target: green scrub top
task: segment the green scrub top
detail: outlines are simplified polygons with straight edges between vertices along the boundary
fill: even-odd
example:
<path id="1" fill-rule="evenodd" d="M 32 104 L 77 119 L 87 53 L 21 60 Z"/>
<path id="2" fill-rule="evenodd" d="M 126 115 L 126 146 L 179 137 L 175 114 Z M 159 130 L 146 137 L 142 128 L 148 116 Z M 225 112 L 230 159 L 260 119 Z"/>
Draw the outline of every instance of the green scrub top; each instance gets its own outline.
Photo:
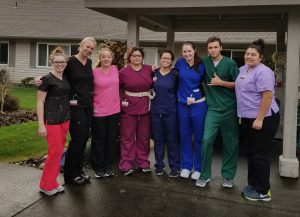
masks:
<path id="1" fill-rule="evenodd" d="M 205 92 L 206 96 L 206 100 L 209 110 L 223 111 L 229 109 L 236 109 L 236 101 L 235 90 L 223 87 L 206 85 Z M 219 63 L 215 66 L 210 56 L 202 58 L 205 65 L 206 73 L 205 79 L 207 84 L 209 84 L 215 73 L 219 76 L 221 80 L 230 82 L 234 82 L 238 76 L 239 70 L 235 61 L 227 57 L 223 56 Z"/>

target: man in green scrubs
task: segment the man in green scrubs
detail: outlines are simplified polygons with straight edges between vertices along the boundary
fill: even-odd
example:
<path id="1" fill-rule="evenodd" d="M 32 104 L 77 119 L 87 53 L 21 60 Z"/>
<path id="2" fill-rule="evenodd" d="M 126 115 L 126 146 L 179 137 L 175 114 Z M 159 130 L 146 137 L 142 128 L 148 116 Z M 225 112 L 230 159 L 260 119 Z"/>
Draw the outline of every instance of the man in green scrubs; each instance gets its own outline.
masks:
<path id="1" fill-rule="evenodd" d="M 222 45 L 220 38 L 214 36 L 207 39 L 208 56 L 203 59 L 206 71 L 206 100 L 208 107 L 205 123 L 202 150 L 202 161 L 201 176 L 196 182 L 196 186 L 204 187 L 210 182 L 211 174 L 211 163 L 213 152 L 213 146 L 217 135 L 220 130 L 222 138 L 223 148 L 223 159 L 221 173 L 223 177 L 222 187 L 229 188 L 233 187 L 233 180 L 236 174 L 238 155 L 239 133 L 238 120 L 236 112 L 235 81 L 238 75 L 239 70 L 235 61 L 227 57 L 221 55 Z"/>

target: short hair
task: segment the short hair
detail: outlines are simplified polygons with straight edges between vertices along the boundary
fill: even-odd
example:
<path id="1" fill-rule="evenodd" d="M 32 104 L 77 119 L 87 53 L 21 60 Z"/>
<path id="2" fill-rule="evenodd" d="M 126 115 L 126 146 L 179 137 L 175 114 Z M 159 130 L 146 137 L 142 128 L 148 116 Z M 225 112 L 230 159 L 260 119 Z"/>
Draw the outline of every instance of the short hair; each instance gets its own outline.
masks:
<path id="1" fill-rule="evenodd" d="M 215 36 L 210 37 L 208 38 L 206 44 L 207 42 L 207 45 L 212 42 L 218 42 L 221 47 L 222 47 L 222 42 L 220 38 L 221 37 Z"/>
<path id="2" fill-rule="evenodd" d="M 173 61 L 175 57 L 174 53 L 172 53 L 174 52 L 168 49 L 163 49 L 160 53 L 160 57 L 159 55 L 160 59 L 164 53 L 169 53 L 171 56 L 171 60 Z"/>
<path id="3" fill-rule="evenodd" d="M 141 53 L 143 60 L 145 55 L 144 54 L 143 48 L 137 47 L 132 47 L 128 54 L 128 57 L 127 57 L 130 61 L 130 58 L 135 51 L 139 51 Z"/>
<path id="4" fill-rule="evenodd" d="M 95 66 L 96 68 L 101 67 L 101 63 L 100 58 L 102 52 L 106 51 L 110 52 L 110 53 L 112 57 L 112 61 L 114 58 L 114 54 L 110 48 L 106 47 L 102 48 L 101 48 L 98 53 L 98 58 L 97 62 Z"/>

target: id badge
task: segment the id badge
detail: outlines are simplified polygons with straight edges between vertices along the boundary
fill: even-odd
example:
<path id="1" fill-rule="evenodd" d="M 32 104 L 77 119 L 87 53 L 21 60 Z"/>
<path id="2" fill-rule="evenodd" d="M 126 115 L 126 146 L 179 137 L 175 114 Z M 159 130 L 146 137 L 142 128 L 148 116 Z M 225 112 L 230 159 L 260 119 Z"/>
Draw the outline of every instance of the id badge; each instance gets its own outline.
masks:
<path id="1" fill-rule="evenodd" d="M 153 82 L 156 82 L 157 81 L 157 77 L 155 75 L 153 78 Z"/>
<path id="2" fill-rule="evenodd" d="M 73 106 L 77 106 L 78 105 L 78 101 L 76 99 L 72 99 L 71 101 L 70 99 L 70 105 Z"/>
<path id="3" fill-rule="evenodd" d="M 187 97 L 187 105 L 190 105 L 194 103 L 195 102 L 195 98 L 193 97 Z"/>
<path id="4" fill-rule="evenodd" d="M 129 104 L 128 101 L 122 101 L 121 104 L 123 107 L 128 107 Z"/>

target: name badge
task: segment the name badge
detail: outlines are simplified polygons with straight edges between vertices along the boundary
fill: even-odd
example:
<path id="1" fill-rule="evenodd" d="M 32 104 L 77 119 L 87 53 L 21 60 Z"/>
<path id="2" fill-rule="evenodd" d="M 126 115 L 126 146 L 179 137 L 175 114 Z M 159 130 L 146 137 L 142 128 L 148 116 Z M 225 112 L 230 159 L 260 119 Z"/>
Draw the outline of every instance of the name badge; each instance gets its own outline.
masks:
<path id="1" fill-rule="evenodd" d="M 76 99 L 72 99 L 71 101 L 70 99 L 70 105 L 73 106 L 77 106 L 78 105 L 78 101 Z"/>
<path id="2" fill-rule="evenodd" d="M 195 90 L 192 91 L 194 92 L 199 92 L 200 90 L 199 89 L 195 89 Z"/>
<path id="3" fill-rule="evenodd" d="M 153 78 L 153 82 L 156 82 L 157 81 L 157 77 L 155 75 Z"/>
<path id="4" fill-rule="evenodd" d="M 190 105 L 194 103 L 195 102 L 195 98 L 193 97 L 187 97 L 187 105 Z"/>
<path id="5" fill-rule="evenodd" d="M 129 104 L 128 101 L 122 101 L 121 104 L 123 107 L 128 107 Z"/>

